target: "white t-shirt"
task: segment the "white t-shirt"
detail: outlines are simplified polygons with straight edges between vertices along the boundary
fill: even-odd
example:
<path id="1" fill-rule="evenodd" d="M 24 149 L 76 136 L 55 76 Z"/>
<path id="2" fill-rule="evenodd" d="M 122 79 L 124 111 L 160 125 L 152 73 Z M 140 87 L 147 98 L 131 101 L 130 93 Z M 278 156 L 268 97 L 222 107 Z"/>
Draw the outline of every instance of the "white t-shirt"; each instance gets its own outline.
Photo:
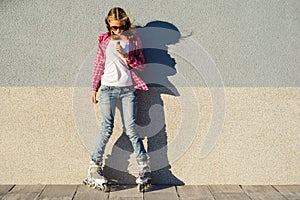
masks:
<path id="1" fill-rule="evenodd" d="M 116 46 L 117 42 L 120 42 L 120 44 L 124 50 L 128 55 L 129 51 L 129 41 L 111 40 L 110 40 L 108 45 L 106 49 L 106 59 L 104 73 L 102 77 L 101 82 L 102 85 L 113 86 L 123 87 L 126 86 L 133 86 L 131 74 L 126 62 L 125 57 L 124 59 L 118 51 L 117 53 Z"/>

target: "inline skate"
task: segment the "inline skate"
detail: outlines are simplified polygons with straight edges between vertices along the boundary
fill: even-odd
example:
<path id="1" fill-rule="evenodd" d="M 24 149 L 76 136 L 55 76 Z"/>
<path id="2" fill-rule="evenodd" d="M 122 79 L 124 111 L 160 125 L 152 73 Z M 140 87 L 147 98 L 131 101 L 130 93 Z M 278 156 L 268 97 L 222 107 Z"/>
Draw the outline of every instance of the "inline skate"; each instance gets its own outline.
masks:
<path id="1" fill-rule="evenodd" d="M 137 188 L 139 192 L 143 192 L 151 186 L 151 171 L 149 165 L 149 160 L 147 156 L 144 156 L 140 158 L 137 158 L 137 161 L 139 174 L 136 180 L 137 186 Z"/>
<path id="2" fill-rule="evenodd" d="M 109 190 L 108 186 L 108 182 L 106 178 L 104 177 L 101 165 L 98 164 L 93 161 L 91 161 L 89 166 L 88 173 L 87 177 L 85 178 L 83 182 L 84 184 L 89 186 L 95 189 L 101 190 L 105 192 L 108 192 Z"/>

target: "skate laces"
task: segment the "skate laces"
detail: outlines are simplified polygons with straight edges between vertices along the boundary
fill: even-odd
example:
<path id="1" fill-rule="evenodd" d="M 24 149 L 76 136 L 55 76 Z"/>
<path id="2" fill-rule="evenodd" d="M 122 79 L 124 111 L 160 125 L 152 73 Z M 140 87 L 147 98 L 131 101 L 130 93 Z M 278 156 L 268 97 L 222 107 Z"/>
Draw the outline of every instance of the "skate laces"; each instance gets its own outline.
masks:
<path id="1" fill-rule="evenodd" d="M 96 171 L 100 176 L 104 176 L 103 173 L 103 171 L 101 167 L 99 167 Z"/>

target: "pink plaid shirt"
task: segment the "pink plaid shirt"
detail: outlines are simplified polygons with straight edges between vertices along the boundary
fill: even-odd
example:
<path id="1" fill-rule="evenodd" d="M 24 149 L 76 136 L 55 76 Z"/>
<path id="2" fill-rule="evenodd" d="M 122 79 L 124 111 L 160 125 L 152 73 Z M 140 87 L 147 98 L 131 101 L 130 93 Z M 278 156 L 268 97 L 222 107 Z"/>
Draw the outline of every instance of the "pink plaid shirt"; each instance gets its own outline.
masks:
<path id="1" fill-rule="evenodd" d="M 136 38 L 132 40 L 129 40 L 129 49 L 130 47 L 129 56 L 129 61 L 127 61 L 127 64 L 131 70 L 130 71 L 132 76 L 134 87 L 137 89 L 144 90 L 148 90 L 148 88 L 146 84 L 135 72 L 140 72 L 144 70 L 143 63 L 144 65 L 144 57 L 142 53 L 142 44 L 140 39 L 137 35 Z M 98 46 L 96 58 L 94 64 L 93 77 L 92 79 L 91 90 L 95 91 L 99 91 L 98 90 L 101 84 L 101 78 L 104 72 L 106 56 L 105 52 L 109 42 L 111 40 L 111 36 L 108 35 L 108 32 L 105 33 L 100 35 L 98 39 Z"/>

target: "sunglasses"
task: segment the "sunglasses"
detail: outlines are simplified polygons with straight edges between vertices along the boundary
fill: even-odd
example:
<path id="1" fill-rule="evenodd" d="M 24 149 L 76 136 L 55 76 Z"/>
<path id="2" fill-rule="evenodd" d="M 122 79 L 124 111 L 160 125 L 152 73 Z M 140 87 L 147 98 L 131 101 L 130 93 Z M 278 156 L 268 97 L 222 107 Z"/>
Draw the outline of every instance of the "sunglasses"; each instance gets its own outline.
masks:
<path id="1" fill-rule="evenodd" d="M 124 25 L 120 25 L 122 26 L 111 26 L 110 28 L 114 31 L 119 30 L 117 29 L 124 30 L 126 26 Z"/>

